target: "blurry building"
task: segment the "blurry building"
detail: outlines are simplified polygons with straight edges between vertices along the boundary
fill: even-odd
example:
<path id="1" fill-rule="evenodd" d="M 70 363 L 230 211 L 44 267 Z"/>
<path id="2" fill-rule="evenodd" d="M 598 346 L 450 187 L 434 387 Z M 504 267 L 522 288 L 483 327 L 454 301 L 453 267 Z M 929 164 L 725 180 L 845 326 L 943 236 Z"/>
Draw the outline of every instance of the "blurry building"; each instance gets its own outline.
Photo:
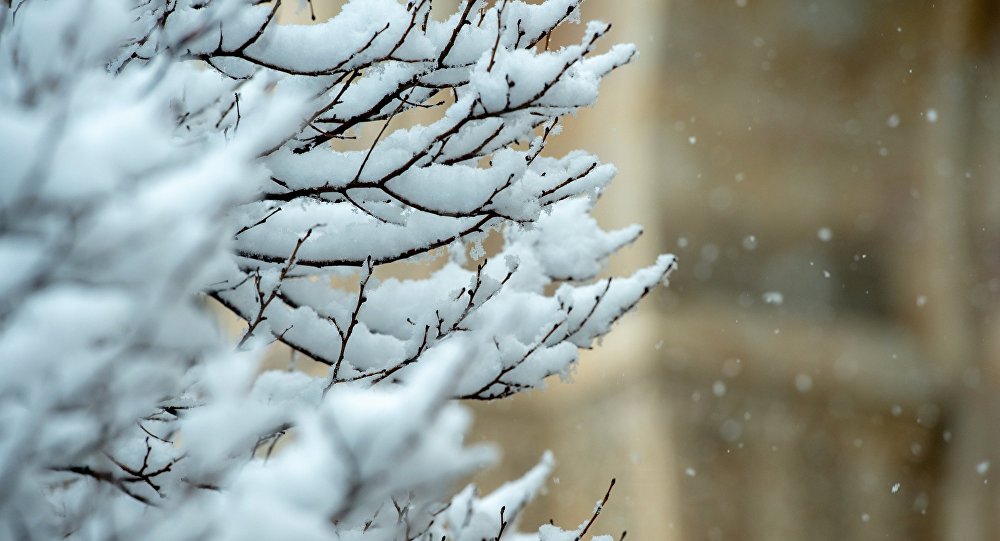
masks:
<path id="1" fill-rule="evenodd" d="M 612 263 L 613 272 L 632 270 L 665 250 L 682 258 L 669 290 L 657 291 L 596 350 L 586 355 L 573 386 L 554 382 L 549 390 L 478 408 L 481 437 L 500 441 L 507 455 L 502 469 L 482 477 L 485 485 L 516 475 L 550 447 L 560 460 L 558 479 L 528 519 L 573 525 L 588 517 L 611 477 L 618 477 L 616 491 L 594 530 L 648 540 L 1000 540 L 1000 422 L 1000 136 L 1000 4 L 991 0 L 589 0 L 584 15 L 615 22 L 615 40 L 638 42 L 642 57 L 608 80 L 597 108 L 571 120 L 557 144 L 564 150 L 585 146 L 619 167 L 620 174 L 600 206 L 605 226 L 644 223 L 648 236 Z"/>

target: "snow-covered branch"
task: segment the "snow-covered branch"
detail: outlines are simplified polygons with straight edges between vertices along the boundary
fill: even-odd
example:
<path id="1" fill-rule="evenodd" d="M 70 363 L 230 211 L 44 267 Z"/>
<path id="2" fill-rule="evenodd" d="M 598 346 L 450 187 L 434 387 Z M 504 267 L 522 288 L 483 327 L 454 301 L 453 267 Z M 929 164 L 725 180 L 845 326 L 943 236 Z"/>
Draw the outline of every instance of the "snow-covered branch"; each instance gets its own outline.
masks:
<path id="1" fill-rule="evenodd" d="M 431 18 L 431 0 L 353 0 L 330 20 L 310 25 L 278 24 L 279 0 L 16 0 L 0 6 L 0 259 L 5 270 L 0 297 L 0 539 L 555 539 L 583 537 L 590 524 L 572 533 L 552 527 L 518 538 L 515 519 L 553 466 L 550 456 L 524 478 L 480 499 L 469 489 L 451 497 L 456 482 L 494 459 L 492 449 L 462 444 L 469 415 L 454 399 L 492 400 L 540 386 L 549 375 L 569 375 L 581 348 L 588 348 L 675 268 L 670 255 L 627 277 L 597 279 L 606 259 L 641 234 L 637 226 L 606 233 L 589 212 L 616 170 L 581 150 L 560 157 L 545 155 L 545 144 L 559 132 L 560 118 L 594 102 L 602 77 L 631 60 L 635 49 L 619 45 L 595 52 L 608 24 L 588 23 L 575 46 L 549 47 L 552 30 L 578 18 L 578 0 L 465 2 L 443 22 Z M 296 371 L 258 372 L 260 351 L 275 340 L 329 368 L 323 378 Z M 228 343 L 206 308 L 207 295 L 245 321 L 243 335 Z M 405 279 L 392 263 L 440 260 L 428 277 Z M 489 236 L 499 245 L 486 256 L 480 245 Z"/>

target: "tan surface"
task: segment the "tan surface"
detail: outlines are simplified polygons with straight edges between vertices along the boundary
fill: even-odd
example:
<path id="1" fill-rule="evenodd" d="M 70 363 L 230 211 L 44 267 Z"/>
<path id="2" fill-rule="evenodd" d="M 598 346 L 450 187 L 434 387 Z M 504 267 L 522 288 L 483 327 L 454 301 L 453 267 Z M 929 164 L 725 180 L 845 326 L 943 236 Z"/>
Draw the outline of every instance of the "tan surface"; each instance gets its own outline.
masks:
<path id="1" fill-rule="evenodd" d="M 597 530 L 642 539 L 923 539 L 988 540 L 1000 538 L 994 472 L 997 467 L 998 297 L 1000 290 L 1000 163 L 998 132 L 998 8 L 993 2 L 729 0 L 698 0 L 589 2 L 586 14 L 617 23 L 617 38 L 638 41 L 641 60 L 609 81 L 597 108 L 568 123 L 563 148 L 588 147 L 622 170 L 601 206 L 604 224 L 645 223 L 650 237 L 612 264 L 615 271 L 634 269 L 659 251 L 677 251 L 682 263 L 669 291 L 657 291 L 595 351 L 587 353 L 574 385 L 554 384 L 551 390 L 480 409 L 482 436 L 502 440 L 511 467 L 487 476 L 487 483 L 512 475 L 548 447 L 561 459 L 560 482 L 532 518 L 572 524 L 584 517 L 614 475 L 620 482 Z M 767 291 L 783 292 L 781 305 L 762 302 Z M 821 227 L 833 233 L 829 242 L 818 238 Z"/>

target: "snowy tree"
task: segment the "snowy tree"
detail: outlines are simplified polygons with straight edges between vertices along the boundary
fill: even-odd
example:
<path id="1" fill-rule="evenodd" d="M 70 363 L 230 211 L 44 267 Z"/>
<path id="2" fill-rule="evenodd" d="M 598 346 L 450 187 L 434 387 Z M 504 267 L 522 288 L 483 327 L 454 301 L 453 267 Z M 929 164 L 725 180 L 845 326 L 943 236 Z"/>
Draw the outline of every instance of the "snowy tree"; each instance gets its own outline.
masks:
<path id="1" fill-rule="evenodd" d="M 431 0 L 352 0 L 331 20 L 305 26 L 278 24 L 279 0 L 9 0 L 0 4 L 0 342 L 0 539 L 451 539 L 582 539 L 594 517 L 568 532 L 549 525 L 532 534 L 516 533 L 516 519 L 553 467 L 549 455 L 523 477 L 485 496 L 455 486 L 495 457 L 492 449 L 462 443 L 471 419 L 457 399 L 492 400 L 540 386 L 549 375 L 568 376 L 580 349 L 589 347 L 675 267 L 669 255 L 625 278 L 597 279 L 606 258 L 641 234 L 638 226 L 605 233 L 588 214 L 616 170 L 582 151 L 555 158 L 542 152 L 562 117 L 594 102 L 601 78 L 633 57 L 631 45 L 593 51 L 609 25 L 587 23 L 577 45 L 549 47 L 552 29 L 578 18 L 578 0 L 468 2 L 443 21 L 431 17 Z M 327 369 L 321 378 L 294 369 L 261 371 L 261 352 L 275 341 Z M 228 342 L 208 307 L 216 301 L 245 321 L 243 336 Z M 404 280 L 393 266 L 419 259 L 432 273 Z"/>

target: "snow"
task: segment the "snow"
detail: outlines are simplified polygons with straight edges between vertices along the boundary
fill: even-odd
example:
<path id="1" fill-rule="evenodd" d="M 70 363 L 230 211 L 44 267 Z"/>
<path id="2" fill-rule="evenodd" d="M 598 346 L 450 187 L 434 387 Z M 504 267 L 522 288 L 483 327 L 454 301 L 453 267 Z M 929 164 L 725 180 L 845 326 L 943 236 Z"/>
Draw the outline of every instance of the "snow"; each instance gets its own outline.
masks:
<path id="1" fill-rule="evenodd" d="M 769 291 L 762 294 L 762 298 L 765 303 L 770 304 L 779 305 L 783 304 L 784 300 L 783 294 L 779 291 Z"/>
<path id="2" fill-rule="evenodd" d="M 648 293 L 666 284 L 678 262 L 667 254 L 626 276 L 599 279 L 612 255 L 642 234 L 639 225 L 606 232 L 590 214 L 617 169 L 580 150 L 553 157 L 543 147 L 561 130 L 559 119 L 595 102 L 602 77 L 633 59 L 634 46 L 598 44 L 609 25 L 587 22 L 577 43 L 544 51 L 534 46 L 559 24 L 579 22 L 578 0 L 474 4 L 485 9 L 480 24 L 463 21 L 462 8 L 443 22 L 429 16 L 430 3 L 350 0 L 336 17 L 310 25 L 278 25 L 271 5 L 240 0 L 141 2 L 137 0 L 22 2 L 16 19 L 0 6 L 0 161 L 3 165 L 0 314 L 0 538 L 18 538 L 12 524 L 27 524 L 40 539 L 390 539 L 412 529 L 455 540 L 496 538 L 501 508 L 513 539 L 523 505 L 542 489 L 555 463 L 548 454 L 524 477 L 480 498 L 471 487 L 454 495 L 455 484 L 498 458 L 494 447 L 464 443 L 472 417 L 454 398 L 489 400 L 545 385 L 548 376 L 569 377 L 582 348 L 591 348 Z M 261 368 L 262 351 L 277 340 L 327 368 L 325 375 Z M 244 320 L 241 336 L 228 340 L 205 305 L 206 295 Z M 446 259 L 418 279 L 394 276 L 386 266 Z M 544 526 L 529 539 L 577 539 L 583 531 Z M 416 107 L 426 109 L 423 123 L 388 121 Z M 441 87 L 457 98 L 437 106 L 430 101 Z M 405 505 L 405 520 L 383 510 Z"/>

